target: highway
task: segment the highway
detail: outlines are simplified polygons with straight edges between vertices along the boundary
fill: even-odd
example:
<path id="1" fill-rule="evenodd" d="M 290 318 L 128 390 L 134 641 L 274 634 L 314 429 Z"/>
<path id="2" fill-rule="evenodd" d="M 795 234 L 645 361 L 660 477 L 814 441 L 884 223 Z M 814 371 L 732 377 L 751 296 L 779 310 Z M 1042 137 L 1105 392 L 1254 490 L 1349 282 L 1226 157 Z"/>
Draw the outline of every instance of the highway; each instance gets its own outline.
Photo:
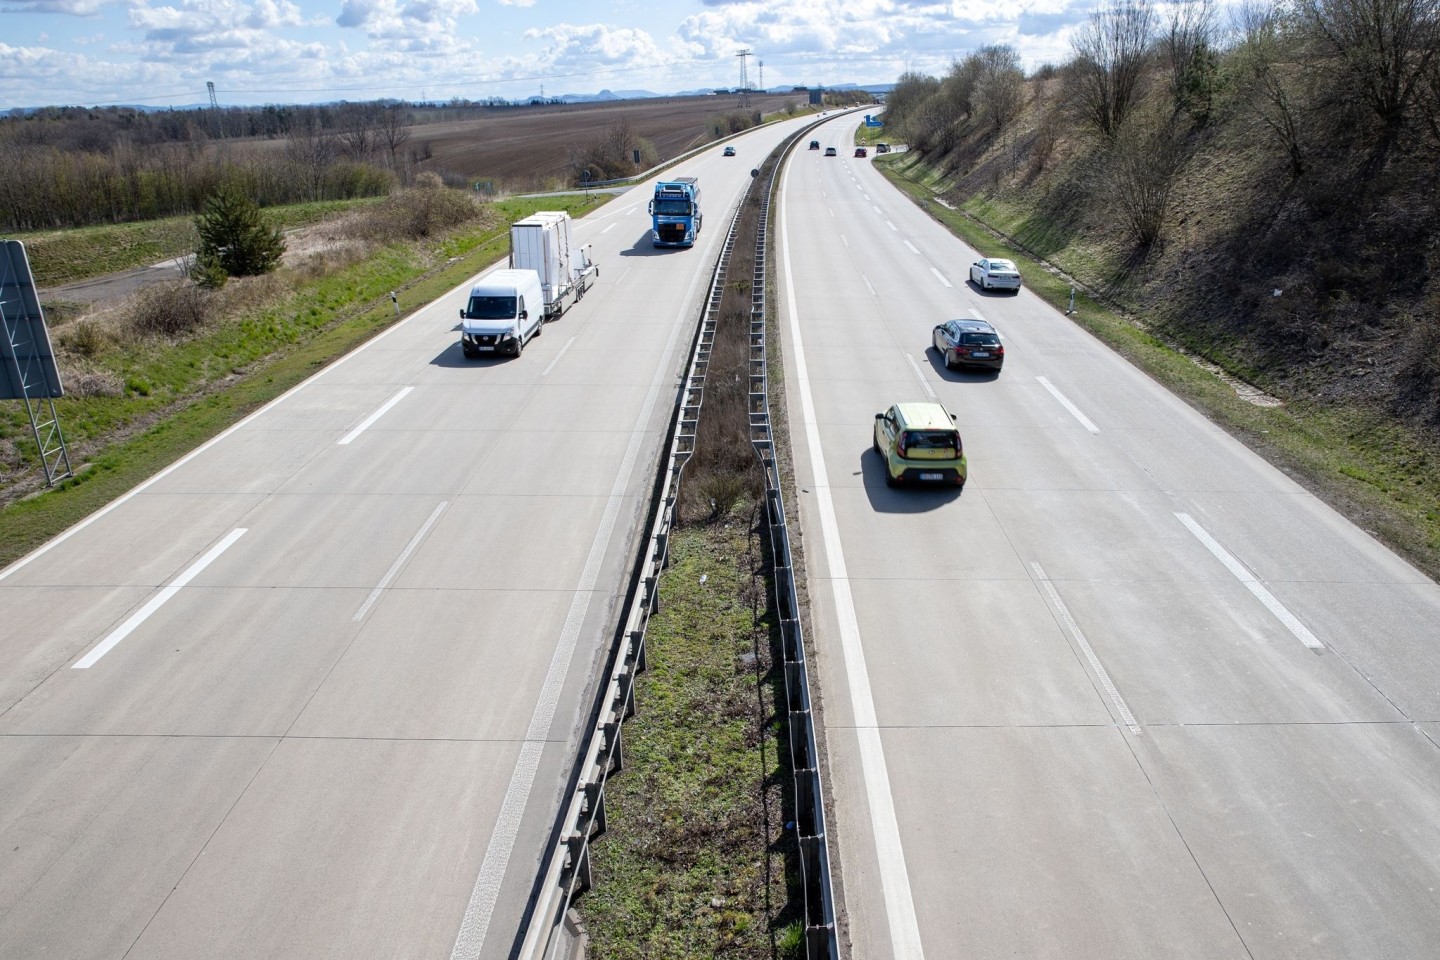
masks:
<path id="1" fill-rule="evenodd" d="M 976 254 L 903 197 L 864 159 L 851 158 L 854 117 L 831 119 L 818 136 L 841 156 L 798 150 L 784 175 L 777 227 L 787 393 L 834 813 L 831 821 L 849 956 L 866 960 L 956 958 L 1348 960 L 1440 957 L 1440 588 L 1032 294 L 983 293 L 966 281 Z M 970 464 L 964 491 L 888 489 L 870 441 L 874 415 L 896 401 L 932 399 L 956 413 Z M 933 325 L 963 315 L 989 320 L 1003 334 L 1007 357 L 1002 374 L 947 372 L 929 344 Z"/>
<path id="2" fill-rule="evenodd" d="M 0 958 L 126 959 L 508 957 L 557 811 L 623 589 L 701 301 L 733 208 L 759 160 L 804 120 L 776 124 L 737 139 L 740 156 L 723 160 L 718 146 L 664 174 L 700 176 L 706 223 L 695 250 L 655 250 L 650 243 L 646 183 L 580 221 L 579 240 L 592 243 L 601 272 L 597 286 L 513 360 L 463 361 L 456 321 L 470 284 L 449 292 L 0 575 Z"/>

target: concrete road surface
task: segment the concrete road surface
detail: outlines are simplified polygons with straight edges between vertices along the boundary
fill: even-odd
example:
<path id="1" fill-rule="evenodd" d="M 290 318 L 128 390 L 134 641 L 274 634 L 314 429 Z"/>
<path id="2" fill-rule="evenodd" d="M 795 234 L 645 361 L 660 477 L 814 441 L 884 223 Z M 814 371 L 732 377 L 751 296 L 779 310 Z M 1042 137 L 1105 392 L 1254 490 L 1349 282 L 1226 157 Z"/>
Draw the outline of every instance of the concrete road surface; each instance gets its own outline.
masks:
<path id="1" fill-rule="evenodd" d="M 966 281 L 973 252 L 891 188 L 867 161 L 799 150 L 786 170 L 779 222 L 787 385 L 826 725 L 850 952 L 854 958 L 1029 958 L 1335 960 L 1440 957 L 1440 588 L 1031 294 L 986 294 Z M 889 489 L 870 443 L 874 414 L 897 401 L 938 399 L 958 416 L 971 471 L 965 491 Z M 949 372 L 929 345 L 934 324 L 964 315 L 992 321 L 1004 336 L 1007 357 L 1001 374 Z M 852 117 L 823 127 L 821 143 L 848 143 Z"/>
<path id="2" fill-rule="evenodd" d="M 649 242 L 645 184 L 586 218 L 578 230 L 601 264 L 599 284 L 514 360 L 464 361 L 458 343 L 458 312 L 469 286 L 455 290 L 297 388 L 111 507 L 0 574 L 0 958 L 12 959 L 506 957 L 514 943 L 573 758 L 578 725 L 614 623 L 698 309 L 733 206 L 749 179 L 750 162 L 721 159 L 718 147 L 669 172 L 701 177 L 707 223 L 695 250 L 655 250 Z M 792 120 L 739 139 L 745 157 L 758 159 L 800 123 Z"/>

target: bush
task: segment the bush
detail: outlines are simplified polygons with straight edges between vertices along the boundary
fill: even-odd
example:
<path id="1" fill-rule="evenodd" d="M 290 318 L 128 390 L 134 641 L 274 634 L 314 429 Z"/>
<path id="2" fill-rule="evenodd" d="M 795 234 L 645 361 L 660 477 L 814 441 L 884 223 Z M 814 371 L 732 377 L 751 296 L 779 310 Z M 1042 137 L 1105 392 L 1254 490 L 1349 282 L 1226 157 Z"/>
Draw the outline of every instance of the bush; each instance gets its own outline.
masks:
<path id="1" fill-rule="evenodd" d="M 269 272 L 278 265 L 285 248 L 285 242 L 279 230 L 266 222 L 255 203 L 237 189 L 227 186 L 219 189 L 206 200 L 204 210 L 195 222 L 200 241 L 196 263 L 197 277 L 202 283 L 212 286 L 223 284 L 222 276 L 252 276 Z"/>
<path id="2" fill-rule="evenodd" d="M 140 336 L 179 337 L 203 326 L 210 320 L 213 312 L 214 294 L 190 281 L 181 280 L 156 284 L 138 295 L 131 306 L 128 325 Z"/>

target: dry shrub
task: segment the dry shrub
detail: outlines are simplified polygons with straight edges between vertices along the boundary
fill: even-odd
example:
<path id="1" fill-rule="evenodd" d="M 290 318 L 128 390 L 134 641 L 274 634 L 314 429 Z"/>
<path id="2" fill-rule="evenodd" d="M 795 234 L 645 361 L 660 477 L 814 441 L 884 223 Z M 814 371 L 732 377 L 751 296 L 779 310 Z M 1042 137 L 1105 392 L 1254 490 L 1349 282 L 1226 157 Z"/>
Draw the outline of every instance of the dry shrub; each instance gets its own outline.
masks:
<path id="1" fill-rule="evenodd" d="M 112 343 L 112 338 L 102 322 L 95 318 L 85 318 L 70 322 L 55 332 L 54 341 L 60 352 L 91 359 L 103 352 Z"/>
<path id="2" fill-rule="evenodd" d="M 415 186 L 396 193 L 370 208 L 356 222 L 356 232 L 361 237 L 383 243 L 401 240 L 417 240 L 438 235 L 456 227 L 483 218 L 488 212 L 488 206 L 466 192 L 447 188 L 438 175 L 428 172 L 417 175 Z"/>
<path id="3" fill-rule="evenodd" d="M 214 314 L 215 297 L 211 291 L 203 289 L 188 279 L 158 283 L 139 293 L 129 304 L 128 325 L 133 332 L 142 337 L 154 336 L 171 338 L 185 335 L 209 323 Z"/>
<path id="4" fill-rule="evenodd" d="M 112 397 L 122 395 L 123 385 L 119 377 L 113 372 L 97 366 L 86 359 L 73 362 L 61 362 L 61 376 L 66 392 L 72 396 L 89 397 Z"/>

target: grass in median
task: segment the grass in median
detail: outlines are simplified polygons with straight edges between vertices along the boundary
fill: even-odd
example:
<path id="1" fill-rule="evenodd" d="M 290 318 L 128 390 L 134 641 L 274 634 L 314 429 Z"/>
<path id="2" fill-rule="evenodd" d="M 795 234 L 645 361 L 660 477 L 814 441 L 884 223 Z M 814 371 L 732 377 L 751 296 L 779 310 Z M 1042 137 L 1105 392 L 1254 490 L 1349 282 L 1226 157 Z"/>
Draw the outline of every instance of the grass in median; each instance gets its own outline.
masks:
<path id="1" fill-rule="evenodd" d="M 125 393 L 116 397 L 70 397 L 59 402 L 61 425 L 68 435 L 89 437 L 92 450 L 84 464 L 74 461 L 77 477 L 0 509 L 0 566 L 10 563 L 98 509 L 396 321 L 388 291 L 398 289 L 407 314 L 439 297 L 508 251 L 508 223 L 540 209 L 589 210 L 609 197 L 512 199 L 495 203 L 499 224 L 480 231 L 463 232 L 443 241 L 428 262 L 401 248 L 387 248 L 369 260 L 296 289 L 284 307 L 271 306 L 211 336 L 166 350 L 153 347 L 136 358 Z M 0 437 L 24 452 L 33 470 L 39 473 L 38 457 L 22 410 L 9 410 Z"/>
<path id="2" fill-rule="evenodd" d="M 624 726 L 625 769 L 608 780 L 606 798 L 609 833 L 590 848 L 596 885 L 577 902 L 591 936 L 590 956 L 606 960 L 664 960 L 699 957 L 769 960 L 798 955 L 786 875 L 786 859 L 794 855 L 793 834 L 784 827 L 782 811 L 790 808 L 788 771 L 782 769 L 785 730 L 776 669 L 778 631 L 767 609 L 770 584 L 764 574 L 762 540 L 765 534 L 755 503 L 738 505 L 727 522 L 680 527 L 671 539 L 671 563 L 660 581 L 660 607 L 647 628 L 648 670 L 636 679 L 636 714 Z"/>
<path id="3" fill-rule="evenodd" d="M 1376 413 L 1357 407 L 1329 407 L 1305 401 L 1278 406 L 1259 406 L 1241 398 L 1231 386 L 1181 352 L 1081 289 L 1076 289 L 1074 320 L 1134 364 L 1401 554 L 1433 578 L 1440 578 L 1440 476 L 1435 468 L 1437 452 L 1433 442 Z M 935 201 L 940 183 L 918 157 L 903 155 L 875 164 L 896 186 L 968 244 L 993 255 L 1002 252 L 1018 261 L 1032 260 L 1030 249 L 1009 239 L 1007 226 L 1021 235 L 1026 216 L 996 200 L 976 197 L 957 210 Z M 1035 266 L 1024 271 L 1026 285 L 1059 311 L 1067 310 L 1073 283 L 1064 276 Z M 1087 271 L 1104 271 L 1103 254 L 1070 249 L 1062 265 L 1082 282 L 1097 282 Z"/>

